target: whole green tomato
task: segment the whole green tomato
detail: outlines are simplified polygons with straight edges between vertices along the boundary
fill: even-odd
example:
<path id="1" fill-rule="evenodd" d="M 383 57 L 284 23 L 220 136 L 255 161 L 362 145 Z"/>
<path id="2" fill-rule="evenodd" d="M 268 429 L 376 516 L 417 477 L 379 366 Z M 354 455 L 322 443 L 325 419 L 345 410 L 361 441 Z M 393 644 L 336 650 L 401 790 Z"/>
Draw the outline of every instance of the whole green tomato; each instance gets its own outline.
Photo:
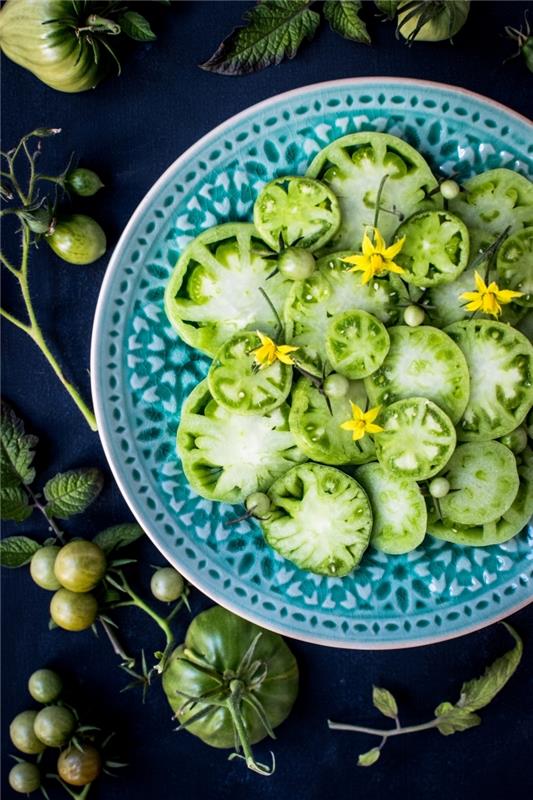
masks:
<path id="1" fill-rule="evenodd" d="M 99 31 L 85 4 L 69 0 L 6 0 L 0 11 L 0 47 L 5 56 L 31 72 L 44 83 L 57 90 L 70 93 L 84 91 L 96 86 L 109 70 L 111 59 L 107 49 L 99 43 L 107 37 L 120 32 L 120 26 L 106 19 Z"/>
<path id="2" fill-rule="evenodd" d="M 45 704 L 53 702 L 60 696 L 63 686 L 62 680 L 58 674 L 52 670 L 43 668 L 36 671 L 30 676 L 28 683 L 28 690 L 32 698 L 38 702 Z"/>
<path id="3" fill-rule="evenodd" d="M 42 753 L 46 748 L 46 745 L 37 738 L 34 729 L 34 723 L 37 716 L 38 712 L 34 710 L 28 710 L 20 713 L 14 717 L 10 724 L 9 731 L 11 740 L 14 746 L 22 752 L 29 755 Z"/>
<path id="4" fill-rule="evenodd" d="M 58 758 L 57 766 L 57 770 L 60 777 L 65 783 L 75 786 L 84 786 L 92 782 L 100 775 L 102 768 L 102 759 L 98 750 L 92 745 L 88 743 L 83 743 L 78 747 L 71 747 L 63 751 Z"/>
<path id="5" fill-rule="evenodd" d="M 470 7 L 469 0 L 407 0 L 401 0 L 397 9 L 397 31 L 409 42 L 416 41 L 435 42 L 450 39 L 462 28 L 466 21 Z"/>
<path id="6" fill-rule="evenodd" d="M 79 265 L 87 265 L 99 259 L 106 252 L 106 236 L 100 225 L 92 218 L 83 214 L 72 214 L 59 219 L 52 233 L 45 236 L 45 240 L 54 252 L 63 260 L 69 263 Z"/>
<path id="7" fill-rule="evenodd" d="M 176 570 L 171 567 L 164 567 L 155 571 L 152 577 L 150 587 L 155 598 L 163 602 L 172 602 L 181 597 L 184 591 L 185 585 L 184 579 Z"/>
<path id="8" fill-rule="evenodd" d="M 75 593 L 61 587 L 53 596 L 50 605 L 50 614 L 53 621 L 57 626 L 65 630 L 72 631 L 82 631 L 88 629 L 95 622 L 98 612 L 98 604 L 96 598 L 90 593 Z"/>
<path id="9" fill-rule="evenodd" d="M 60 588 L 60 584 L 55 575 L 54 570 L 55 561 L 60 550 L 59 546 L 51 545 L 39 548 L 32 557 L 30 563 L 30 573 L 33 580 L 40 587 L 47 590 L 54 591 Z"/>
<path id="10" fill-rule="evenodd" d="M 61 586 L 73 592 L 87 592 L 95 588 L 105 574 L 107 564 L 105 554 L 97 544 L 84 540 L 75 540 L 63 546 L 60 550 L 55 561 L 54 570 L 55 575 Z"/>
<path id="11" fill-rule="evenodd" d="M 261 715 L 273 729 L 283 722 L 289 714 L 298 693 L 298 668 L 295 658 L 280 635 L 262 629 L 222 608 L 216 606 L 199 614 L 190 624 L 183 644 L 176 649 L 168 661 L 163 674 L 163 688 L 178 721 L 190 732 L 209 745 L 219 748 L 231 748 L 239 740 L 249 767 L 254 771 L 265 772 L 265 768 L 254 761 L 250 746 L 262 740 L 267 734 Z M 194 704 L 185 699 L 200 698 Z M 210 692 L 209 699 L 201 700 L 202 696 Z M 194 720 L 201 711 L 206 711 L 201 717 Z"/>
<path id="12" fill-rule="evenodd" d="M 79 196 L 92 196 L 98 192 L 104 185 L 97 174 L 92 170 L 85 168 L 76 168 L 67 174 L 65 181 L 67 187 Z"/>
<path id="13" fill-rule="evenodd" d="M 10 770 L 8 778 L 10 787 L 17 793 L 25 794 L 29 794 L 40 788 L 41 784 L 41 776 L 39 768 L 35 764 L 27 762 L 19 762 Z"/>
<path id="14" fill-rule="evenodd" d="M 39 711 L 34 721 L 34 731 L 39 740 L 49 747 L 63 747 L 70 739 L 76 727 L 76 718 L 71 710 L 65 706 L 55 705 L 49 705 Z"/>

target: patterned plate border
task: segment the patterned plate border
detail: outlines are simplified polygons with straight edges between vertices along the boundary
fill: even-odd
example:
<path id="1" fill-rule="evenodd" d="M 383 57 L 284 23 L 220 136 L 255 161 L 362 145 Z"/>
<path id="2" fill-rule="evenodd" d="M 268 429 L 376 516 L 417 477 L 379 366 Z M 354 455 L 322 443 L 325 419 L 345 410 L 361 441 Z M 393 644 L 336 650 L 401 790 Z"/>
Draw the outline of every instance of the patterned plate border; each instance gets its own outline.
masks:
<path id="1" fill-rule="evenodd" d="M 182 553 L 168 544 L 159 532 L 163 524 L 163 514 L 156 512 L 156 503 L 146 492 L 141 496 L 128 481 L 124 450 L 119 446 L 119 432 L 124 433 L 127 416 L 121 370 L 110 375 L 108 343 L 116 348 L 116 331 L 110 332 L 112 301 L 121 306 L 124 320 L 131 305 L 132 297 L 122 296 L 118 301 L 116 296 L 122 282 L 125 259 L 132 235 L 148 212 L 153 202 L 168 185 L 176 171 L 209 145 L 214 146 L 228 129 L 281 102 L 329 89 L 396 87 L 451 93 L 514 118 L 521 125 L 530 124 L 527 119 L 499 103 L 459 87 L 408 78 L 375 77 L 346 79 L 310 85 L 275 96 L 250 107 L 227 120 L 200 139 L 186 151 L 167 169 L 142 200 L 125 228 L 112 256 L 102 285 L 95 316 L 91 347 L 91 376 L 93 396 L 101 441 L 115 479 L 134 516 L 170 563 L 174 564 L 188 580 L 216 602 L 260 625 L 285 635 L 318 644 L 355 649 L 393 649 L 424 645 L 463 635 L 495 622 L 522 608 L 533 600 L 530 588 L 533 570 L 524 568 L 523 573 L 498 586 L 498 591 L 491 594 L 492 603 L 485 598 L 456 604 L 451 612 L 411 614 L 409 624 L 393 625 L 386 639 L 381 638 L 384 626 L 379 622 L 363 626 L 370 639 L 362 635 L 345 639 L 346 628 L 335 637 L 324 621 L 320 634 L 311 633 L 304 614 L 284 612 L 279 619 L 272 619 L 273 603 L 264 603 L 262 608 L 243 605 L 243 598 L 251 593 L 241 588 L 235 579 L 232 595 L 220 583 L 209 578 L 209 570 L 199 574 Z M 110 398 L 105 388 L 109 384 L 115 389 Z M 146 482 L 152 487 L 152 481 L 146 475 Z M 170 519 L 175 529 L 177 520 Z"/>

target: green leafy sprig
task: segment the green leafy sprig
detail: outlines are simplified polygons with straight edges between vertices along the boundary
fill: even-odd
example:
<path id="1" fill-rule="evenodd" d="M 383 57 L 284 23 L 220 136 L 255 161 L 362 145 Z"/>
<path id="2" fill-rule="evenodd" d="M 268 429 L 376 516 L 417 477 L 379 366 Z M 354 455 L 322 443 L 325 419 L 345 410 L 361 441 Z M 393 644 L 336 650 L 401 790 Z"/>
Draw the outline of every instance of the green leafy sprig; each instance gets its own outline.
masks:
<path id="1" fill-rule="evenodd" d="M 333 730 L 341 730 L 362 733 L 380 737 L 381 741 L 379 745 L 358 756 L 358 765 L 367 767 L 377 762 L 386 743 L 391 737 L 435 729 L 445 736 L 464 731 L 481 724 L 481 718 L 475 712 L 488 705 L 501 690 L 513 675 L 521 660 L 523 649 L 522 640 L 516 631 L 506 623 L 502 623 L 515 641 L 515 646 L 488 666 L 482 676 L 464 683 L 461 688 L 459 700 L 454 704 L 446 701 L 439 704 L 434 711 L 434 718 L 422 724 L 402 727 L 399 720 L 397 703 L 393 695 L 387 689 L 374 686 L 372 697 L 374 706 L 386 717 L 395 721 L 395 727 L 387 729 L 379 729 L 329 721 L 327 726 Z"/>

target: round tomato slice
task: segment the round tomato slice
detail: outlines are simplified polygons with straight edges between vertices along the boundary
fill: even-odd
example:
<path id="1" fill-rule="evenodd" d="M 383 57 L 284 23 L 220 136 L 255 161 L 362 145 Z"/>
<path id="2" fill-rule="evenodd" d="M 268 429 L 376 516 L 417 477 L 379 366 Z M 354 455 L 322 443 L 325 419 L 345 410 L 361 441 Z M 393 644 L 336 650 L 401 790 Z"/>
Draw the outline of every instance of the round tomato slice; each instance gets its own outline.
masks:
<path id="1" fill-rule="evenodd" d="M 254 223 L 259 233 L 266 243 L 276 251 L 289 247 L 301 247 L 314 251 L 326 244 L 339 228 L 341 217 L 338 201 L 334 193 L 322 182 L 310 178 L 288 177 L 277 178 L 266 185 L 259 194 L 254 205 Z"/>
<path id="2" fill-rule="evenodd" d="M 384 361 L 390 346 L 390 338 L 384 325 L 375 317 L 367 312 L 360 310 L 352 310 L 335 315 L 331 318 L 327 329 L 325 345 L 328 358 L 333 368 L 338 372 L 352 379 L 359 379 L 369 375 L 376 371 Z"/>
<path id="3" fill-rule="evenodd" d="M 502 288 L 522 292 L 522 296 L 514 300 L 519 305 L 533 308 L 533 226 L 519 231 L 507 238 L 498 250 L 496 262 L 499 279 Z"/>
<path id="4" fill-rule="evenodd" d="M 373 225 L 378 191 L 384 176 L 388 176 L 383 185 L 379 218 L 379 228 L 386 242 L 390 242 L 399 222 L 399 215 L 405 217 L 426 208 L 439 208 L 442 204 L 442 198 L 437 194 L 428 199 L 428 193 L 437 187 L 437 182 L 424 158 L 411 146 L 395 136 L 383 133 L 361 132 L 341 137 L 320 151 L 310 165 L 307 174 L 328 184 L 339 199 L 342 218 L 342 223 L 337 233 L 328 244 L 328 251 L 347 249 L 360 250 L 365 227 Z"/>
<path id="5" fill-rule="evenodd" d="M 335 468 L 309 463 L 294 468 L 272 485 L 269 491 L 272 507 L 271 513 L 261 524 L 266 540 L 277 552 L 300 568 L 322 575 L 333 577 L 342 577 L 352 571 L 359 563 L 369 543 L 372 524 L 372 512 L 366 493 L 354 479 Z"/>

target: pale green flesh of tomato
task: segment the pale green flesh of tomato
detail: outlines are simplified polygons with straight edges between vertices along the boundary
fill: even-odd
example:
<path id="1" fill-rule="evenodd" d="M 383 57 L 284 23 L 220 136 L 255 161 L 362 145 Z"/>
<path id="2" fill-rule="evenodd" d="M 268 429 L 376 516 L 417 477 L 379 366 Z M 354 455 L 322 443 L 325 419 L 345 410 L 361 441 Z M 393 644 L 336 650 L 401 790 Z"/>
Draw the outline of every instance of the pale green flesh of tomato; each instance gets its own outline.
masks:
<path id="1" fill-rule="evenodd" d="M 445 518 L 441 519 L 436 509 L 430 502 L 429 510 L 428 533 L 440 539 L 458 544 L 470 546 L 487 546 L 501 544 L 513 538 L 529 523 L 533 513 L 533 453 L 528 449 L 520 455 L 518 470 L 520 478 L 520 484 L 516 498 L 500 518 L 481 525 L 468 526 L 455 523 Z"/>
<path id="2" fill-rule="evenodd" d="M 352 418 L 350 400 L 364 409 L 367 403 L 367 397 L 361 382 L 352 381 L 345 396 L 338 399 L 330 399 L 331 413 L 324 397 L 306 378 L 300 378 L 292 395 L 292 402 L 289 418 L 290 429 L 299 448 L 310 459 L 332 465 L 365 463 L 375 457 L 374 443 L 368 435 L 354 442 L 351 432 L 340 428 L 341 424 Z"/>
<path id="3" fill-rule="evenodd" d="M 330 239 L 339 227 L 340 221 L 340 212 L 336 195 L 324 184 L 315 180 L 299 177 L 276 178 L 265 186 L 260 193 L 254 205 L 254 223 L 263 240 L 276 251 L 286 247 L 302 247 L 312 250 L 318 249 Z"/>
<path id="4" fill-rule="evenodd" d="M 335 314 L 356 309 L 367 311 L 383 322 L 389 322 L 395 312 L 395 304 L 398 298 L 397 290 L 391 287 L 388 279 L 376 279 L 362 286 L 360 275 L 348 272 L 348 265 L 341 260 L 349 252 L 335 254 L 319 260 L 314 274 L 309 278 L 300 282 L 295 282 L 287 298 L 284 309 L 284 322 L 287 341 L 302 348 L 296 356 L 308 370 L 320 376 L 324 362 L 324 343 L 330 318 Z"/>
<path id="5" fill-rule="evenodd" d="M 498 438 L 512 431 L 523 421 L 533 402 L 533 348 L 525 336 L 518 331 L 502 323 L 488 320 L 471 320 L 454 323 L 445 330 L 461 349 L 466 359 L 470 375 L 470 397 L 464 414 L 458 426 L 458 439 L 466 441 L 481 441 Z"/>
<path id="6" fill-rule="evenodd" d="M 387 405 L 397 400 L 409 397 L 427 397 L 442 408 L 455 424 L 459 421 L 467 405 L 469 394 L 469 375 L 466 361 L 459 347 L 444 332 L 429 326 L 421 326 L 414 328 L 406 326 L 397 326 L 389 329 L 390 349 L 380 368 L 365 380 L 365 387 L 372 405 Z"/>
<path id="7" fill-rule="evenodd" d="M 278 553 L 301 568 L 319 574 L 340 578 L 352 571 L 359 563 L 368 545 L 372 524 L 372 512 L 365 492 L 354 479 L 334 468 L 316 464 L 306 464 L 295 468 L 274 483 L 268 493 L 274 506 L 270 516 L 261 523 L 266 540 Z"/>
<path id="8" fill-rule="evenodd" d="M 379 463 L 370 463 L 356 469 L 355 477 L 367 492 L 373 512 L 373 524 L 370 544 L 382 552 L 393 555 L 406 553 L 416 548 L 423 541 L 426 531 L 427 515 L 425 502 L 417 483 L 409 479 L 396 477 L 385 471 Z"/>
<path id="9" fill-rule="evenodd" d="M 338 232 L 328 244 L 329 252 L 349 248 L 360 250 L 365 227 L 373 225 L 378 190 L 384 176 L 388 175 L 382 190 L 378 227 L 386 242 L 390 242 L 399 222 L 398 211 L 406 217 L 422 209 L 440 207 L 442 200 L 438 194 L 428 200 L 427 193 L 438 185 L 423 157 L 405 142 L 389 134 L 375 133 L 356 133 L 341 138 L 323 149 L 312 162 L 307 174 L 325 181 L 337 195 L 341 208 L 342 222 Z"/>
<path id="10" fill-rule="evenodd" d="M 427 287 L 452 282 L 467 267 L 469 252 L 469 238 L 467 228 L 460 219 L 444 211 L 425 211 L 415 215 L 400 226 L 395 235 L 395 240 L 405 236 L 405 241 L 400 252 L 395 258 L 395 262 L 405 270 L 402 279 L 419 287 Z"/>
<path id="11" fill-rule="evenodd" d="M 354 310 L 335 315 L 331 318 L 327 329 L 325 345 L 328 358 L 333 368 L 338 372 L 352 379 L 358 379 L 370 375 L 381 365 L 389 349 L 390 343 L 389 336 L 385 327 L 377 318 L 367 312 L 360 310 Z"/>
<path id="12" fill-rule="evenodd" d="M 461 218 L 466 224 L 470 232 L 472 256 L 489 245 L 508 228 L 513 233 L 524 228 L 533 226 L 533 184 L 525 177 L 509 169 L 499 168 L 476 175 L 465 182 L 464 189 L 455 200 L 450 201 L 450 210 Z"/>
<path id="13" fill-rule="evenodd" d="M 166 290 L 165 306 L 168 317 L 181 338 L 192 346 L 212 356 L 230 336 L 244 329 L 260 330 L 270 336 L 277 334 L 277 322 L 274 312 L 260 290 L 264 289 L 275 308 L 281 313 L 289 285 L 293 283 L 277 274 L 266 280 L 276 266 L 275 258 L 259 239 L 253 225 L 242 223 L 228 223 L 211 229 L 201 234 L 188 246 L 180 258 Z"/>
<path id="14" fill-rule="evenodd" d="M 489 441 L 463 444 L 459 446 L 441 474 L 450 482 L 450 492 L 439 501 L 443 516 L 457 523 L 467 525 L 479 525 L 498 519 L 510 507 L 516 496 L 519 486 L 519 479 L 514 454 L 500 442 Z"/>
<path id="15" fill-rule="evenodd" d="M 410 478 L 414 480 L 424 480 L 434 476 L 442 469 L 452 455 L 456 441 L 455 430 L 448 416 L 432 402 L 424 398 L 409 398 L 394 403 L 386 408 L 380 416 L 379 423 L 385 430 L 375 436 L 376 454 L 381 465 L 395 476 Z"/>
<path id="16" fill-rule="evenodd" d="M 273 364 L 259 368 L 252 351 L 261 346 L 261 341 L 255 332 L 242 332 L 231 337 L 218 352 L 210 367 L 207 378 L 210 391 L 214 399 L 221 405 L 240 414 L 265 414 L 280 406 L 288 396 L 292 381 L 292 367 L 277 360 Z"/>
<path id="17" fill-rule="evenodd" d="M 193 391 L 184 405 L 177 436 L 178 452 L 181 458 L 185 474 L 193 489 L 205 498 L 233 503 L 243 502 L 247 496 L 256 491 L 265 491 L 274 480 L 294 465 L 306 459 L 297 447 L 288 426 L 288 408 L 284 404 L 267 415 L 242 415 L 225 409 L 212 399 L 207 387 L 207 381 L 202 381 Z"/>
<path id="18" fill-rule="evenodd" d="M 517 232 L 511 236 L 500 246 L 497 256 L 497 271 L 500 288 L 523 292 L 523 296 L 514 301 L 519 305 L 533 307 L 533 226 Z"/>

